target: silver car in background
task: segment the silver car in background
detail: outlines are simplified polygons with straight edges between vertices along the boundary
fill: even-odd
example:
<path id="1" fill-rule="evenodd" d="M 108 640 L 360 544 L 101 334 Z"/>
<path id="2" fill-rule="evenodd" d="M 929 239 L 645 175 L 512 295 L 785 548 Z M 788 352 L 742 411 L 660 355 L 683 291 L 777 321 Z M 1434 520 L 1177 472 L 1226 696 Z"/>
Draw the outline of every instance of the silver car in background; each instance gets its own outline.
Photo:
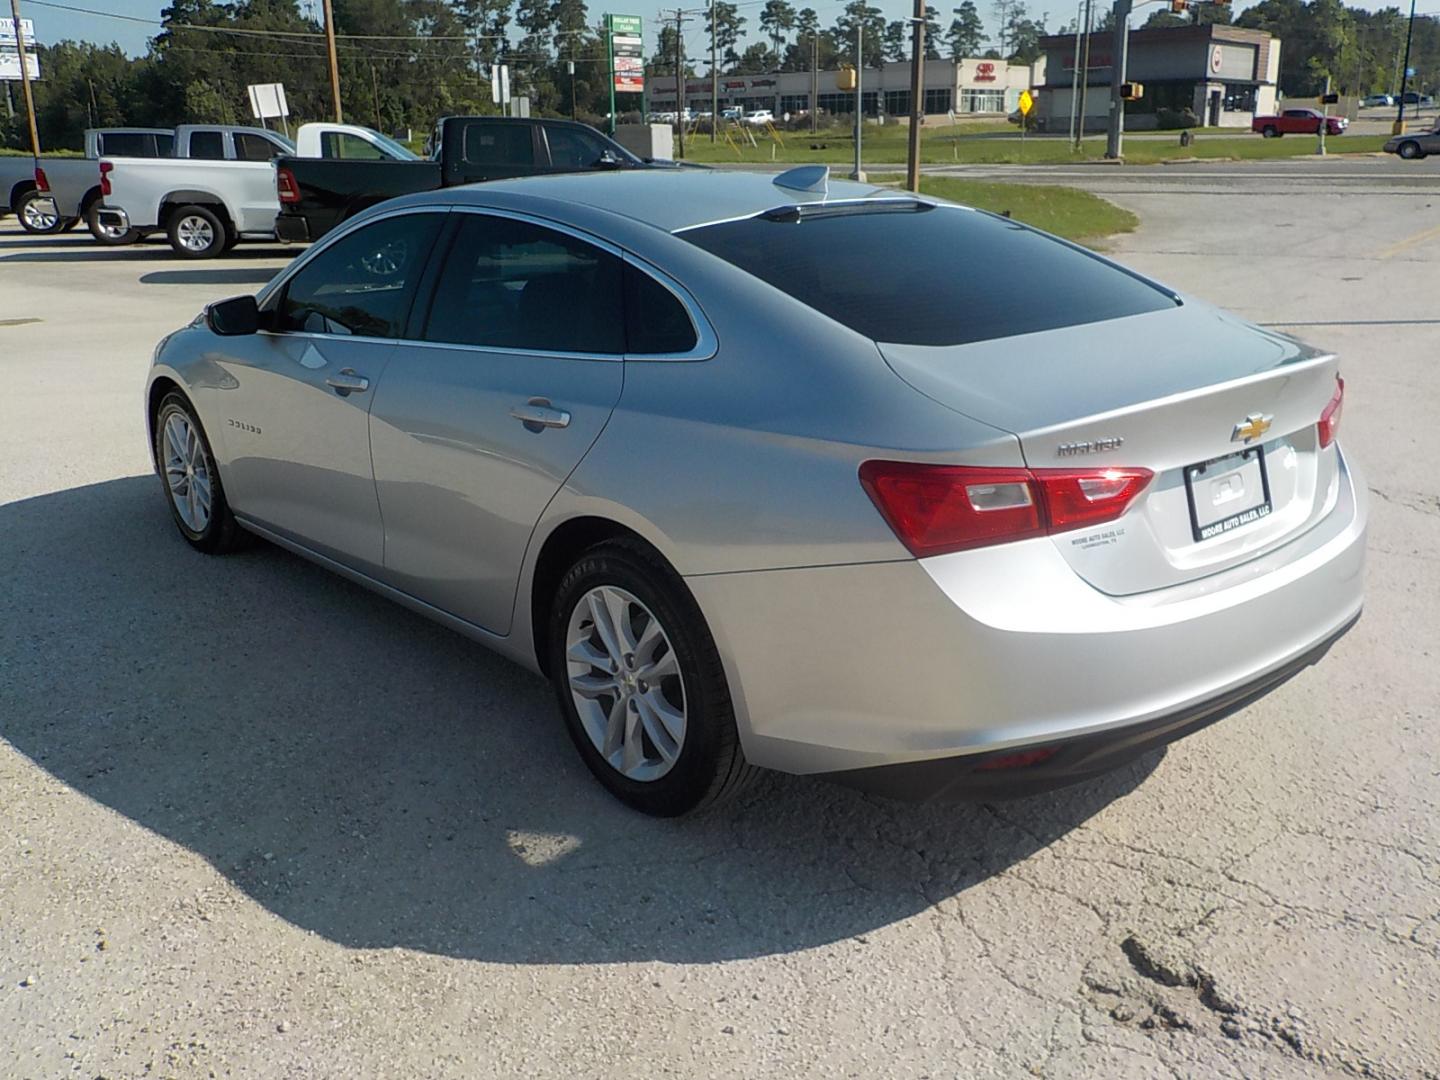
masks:
<path id="1" fill-rule="evenodd" d="M 1312 662 L 1357 619 L 1362 603 L 1366 491 L 1336 439 L 1344 391 L 1336 358 L 1177 294 L 1087 251 L 996 215 L 799 170 L 777 177 L 730 173 L 595 174 L 497 182 L 391 200 L 349 223 L 283 270 L 261 293 L 218 303 L 157 347 L 145 401 L 155 463 L 179 532 L 200 551 L 222 553 L 255 533 L 416 609 L 551 678 L 573 742 L 593 772 L 617 797 L 651 814 L 679 815 L 737 791 L 761 766 L 910 795 L 1016 793 L 1081 780 L 1221 717 Z"/>

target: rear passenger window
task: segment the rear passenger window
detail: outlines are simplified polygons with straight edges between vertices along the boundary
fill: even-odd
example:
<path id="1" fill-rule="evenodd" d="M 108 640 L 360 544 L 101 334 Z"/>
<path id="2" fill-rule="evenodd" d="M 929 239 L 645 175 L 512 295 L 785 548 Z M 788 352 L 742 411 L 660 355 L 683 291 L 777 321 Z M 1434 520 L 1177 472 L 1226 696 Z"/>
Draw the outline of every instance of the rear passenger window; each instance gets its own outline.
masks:
<path id="1" fill-rule="evenodd" d="M 149 158 L 156 156 L 155 138 L 152 134 L 136 132 L 102 134 L 100 138 L 100 155 Z"/>
<path id="2" fill-rule="evenodd" d="M 190 133 L 189 146 L 189 156 L 196 159 L 217 160 L 224 160 L 223 135 L 219 132 L 210 131 L 204 132 L 198 131 Z"/>
<path id="3" fill-rule="evenodd" d="M 437 213 L 419 213 L 392 217 L 358 229 L 316 256 L 290 280 L 278 307 L 274 329 L 282 331 L 392 338 L 401 336 L 418 280 L 444 215 Z"/>
<path id="4" fill-rule="evenodd" d="M 621 260 L 607 251 L 561 232 L 509 218 L 478 214 L 464 214 L 436 288 L 424 333 L 425 340 L 454 344 L 553 352 L 618 355 L 625 351 L 625 326 Z"/>
<path id="5" fill-rule="evenodd" d="M 280 146 L 261 136 L 248 133 L 236 133 L 234 136 L 236 155 L 239 160 L 258 162 L 268 161 L 284 152 Z"/>
<path id="6" fill-rule="evenodd" d="M 509 167 L 533 167 L 535 163 L 532 124 L 496 122 L 473 124 L 467 127 L 464 133 L 464 158 L 467 163 Z"/>
<path id="7" fill-rule="evenodd" d="M 625 267 L 626 352 L 633 355 L 652 354 L 683 354 L 695 349 L 698 340 L 693 322 L 681 301 L 667 288 L 647 273 L 627 263 Z"/>

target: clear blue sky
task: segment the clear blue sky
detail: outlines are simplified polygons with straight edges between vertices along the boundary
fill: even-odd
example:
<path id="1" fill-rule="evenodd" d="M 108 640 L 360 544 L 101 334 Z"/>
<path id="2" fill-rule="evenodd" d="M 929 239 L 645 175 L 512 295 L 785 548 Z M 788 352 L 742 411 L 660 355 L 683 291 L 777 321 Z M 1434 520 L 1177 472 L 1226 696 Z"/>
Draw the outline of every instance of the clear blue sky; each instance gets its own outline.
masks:
<path id="1" fill-rule="evenodd" d="M 71 5 L 147 21 L 139 22 L 60 10 L 28 0 L 22 0 L 23 15 L 33 20 L 38 40 L 48 44 L 65 38 L 104 43 L 116 42 L 131 55 L 144 52 L 147 39 L 157 32 L 163 0 L 56 0 Z M 1047 24 L 1052 30 L 1074 18 L 1075 0 L 1028 0 L 1032 16 L 1048 13 Z M 645 16 L 647 47 L 653 49 L 658 15 L 650 0 L 622 1 L 614 10 Z M 757 22 L 763 0 L 740 0 L 740 12 L 747 18 L 745 43 L 762 40 Z M 822 25 L 830 25 L 845 6 L 844 0 L 807 0 L 818 11 Z M 686 26 L 687 53 L 700 56 L 705 35 L 698 19 Z M 914 8 L 903 0 L 878 0 L 878 4 L 890 19 L 905 17 Z M 959 0 L 929 1 L 942 12 L 941 25 L 949 25 L 948 9 L 958 5 Z M 976 0 L 982 15 L 993 30 L 993 18 L 989 0 Z M 1390 5 L 1379 0 L 1357 5 L 1373 10 Z M 607 9 L 601 4 L 591 3 L 592 21 Z M 1421 0 L 1420 6 L 1432 13 L 1437 10 L 1433 0 Z M 807 6 L 806 0 L 792 0 L 797 8 Z M 1251 5 L 1242 1 L 1236 4 L 1237 12 Z M 702 7 L 704 0 L 693 0 L 692 7 Z M 302 11 L 306 10 L 306 0 L 300 0 Z"/>

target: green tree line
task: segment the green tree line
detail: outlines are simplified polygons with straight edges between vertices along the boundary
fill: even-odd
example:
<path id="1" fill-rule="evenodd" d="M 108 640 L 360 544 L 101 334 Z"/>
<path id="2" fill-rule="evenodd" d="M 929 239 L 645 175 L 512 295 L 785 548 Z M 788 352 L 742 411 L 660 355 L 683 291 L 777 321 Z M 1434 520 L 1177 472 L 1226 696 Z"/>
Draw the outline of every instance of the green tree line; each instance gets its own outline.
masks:
<path id="1" fill-rule="evenodd" d="M 610 108 L 607 54 L 603 30 L 582 0 L 333 0 L 345 118 L 391 132 L 427 132 L 439 116 L 493 112 L 489 78 L 492 64 L 509 64 L 513 93 L 530 95 L 532 112 L 602 123 Z M 128 57 L 117 47 L 65 41 L 37 49 L 45 77 L 35 85 L 37 118 L 44 147 L 79 149 L 85 127 L 127 125 L 164 127 L 193 122 L 250 123 L 246 84 L 284 82 L 295 123 L 331 116 L 326 49 L 320 25 L 293 0 L 171 0 L 144 56 Z M 864 66 L 907 58 L 912 44 L 908 21 L 889 20 L 868 0 L 851 0 L 827 28 L 814 8 L 767 0 L 762 6 L 713 0 L 713 10 L 691 15 L 688 38 L 699 25 L 702 56 L 684 56 L 686 73 L 707 69 L 712 45 L 720 69 L 728 73 L 824 70 L 855 60 L 856 30 L 862 31 Z M 1240 15 L 1237 24 L 1266 30 L 1281 39 L 1280 89 L 1289 96 L 1313 96 L 1328 78 L 1339 93 L 1360 95 L 1398 90 L 1407 19 L 1395 6 L 1370 13 L 1335 0 L 1263 0 Z M 991 40 L 974 0 L 962 0 L 946 28 L 936 8 L 926 8 L 927 53 L 931 58 L 977 56 L 1028 63 L 1038 58 L 1045 17 L 1033 18 L 1022 0 L 995 0 L 991 15 L 999 33 Z M 1413 87 L 1429 93 L 1440 87 L 1440 19 L 1417 18 L 1410 65 L 1418 71 Z M 676 60 L 675 26 L 669 23 L 647 27 L 656 48 L 648 66 L 651 78 L 674 79 Z M 28 144 L 17 88 L 9 87 L 0 144 L 18 149 Z M 1203 3 L 1184 16 L 1159 12 L 1145 25 L 1159 27 L 1229 19 L 1228 6 Z M 639 110 L 640 98 L 621 96 L 618 110 Z"/>

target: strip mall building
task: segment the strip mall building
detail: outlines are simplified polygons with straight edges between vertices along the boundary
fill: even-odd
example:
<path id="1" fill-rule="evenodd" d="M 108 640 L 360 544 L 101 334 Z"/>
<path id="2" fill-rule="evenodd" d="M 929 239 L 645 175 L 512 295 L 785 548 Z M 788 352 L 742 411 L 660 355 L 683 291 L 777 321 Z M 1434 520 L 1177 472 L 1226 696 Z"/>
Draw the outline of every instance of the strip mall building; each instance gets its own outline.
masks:
<path id="1" fill-rule="evenodd" d="M 1281 42 L 1264 31 L 1215 25 L 1131 30 L 1125 79 L 1144 84 L 1143 98 L 1126 103 L 1126 130 L 1155 129 L 1158 110 L 1190 110 L 1203 126 L 1249 128 L 1254 116 L 1275 113 Z M 1042 130 L 1063 132 L 1069 129 L 1078 56 L 1084 74 L 1085 40 L 1072 34 L 1041 38 L 1042 55 L 1033 68 Z M 1108 122 L 1113 45 L 1113 33 L 1090 34 L 1088 75 L 1084 79 L 1085 130 L 1103 130 Z"/>
<path id="2" fill-rule="evenodd" d="M 945 118 L 952 112 L 962 115 L 1006 114 L 1016 109 L 1019 95 L 1030 84 L 1031 68 L 995 59 L 927 60 L 925 67 L 924 111 L 927 116 Z M 778 117 L 811 110 L 812 73 L 807 71 L 750 75 L 721 75 L 718 88 L 720 109 L 739 105 L 748 112 L 767 108 Z M 904 119 L 911 111 L 910 62 L 896 62 L 862 72 L 862 109 L 866 116 Z M 818 76 L 818 107 L 824 114 L 854 114 L 854 93 L 837 90 L 837 71 L 821 71 Z M 658 76 L 649 83 L 649 107 L 654 111 L 676 111 L 676 80 Z M 708 77 L 691 78 L 685 83 L 685 105 L 698 114 L 711 109 L 711 84 Z"/>

